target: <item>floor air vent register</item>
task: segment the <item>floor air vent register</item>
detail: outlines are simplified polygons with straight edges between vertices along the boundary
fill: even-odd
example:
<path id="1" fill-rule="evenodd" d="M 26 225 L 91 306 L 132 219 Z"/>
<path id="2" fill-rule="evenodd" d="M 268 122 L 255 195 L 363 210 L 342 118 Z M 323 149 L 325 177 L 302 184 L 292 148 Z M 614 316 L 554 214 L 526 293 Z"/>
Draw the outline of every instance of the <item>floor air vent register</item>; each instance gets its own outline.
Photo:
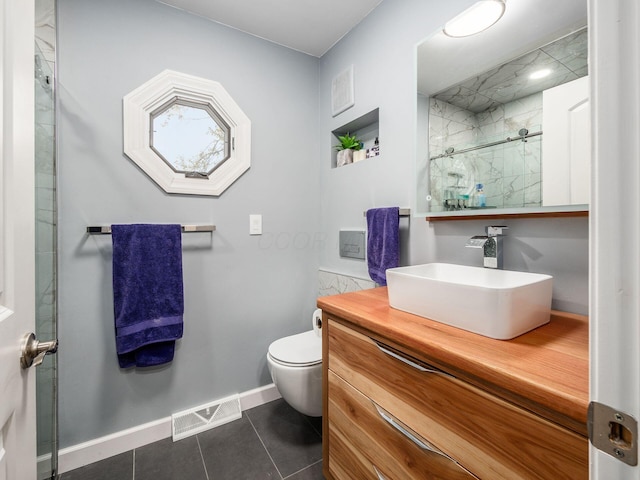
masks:
<path id="1" fill-rule="evenodd" d="M 173 414 L 172 417 L 172 436 L 174 442 L 179 440 L 213 428 L 225 424 L 242 417 L 240 402 L 240 398 L 238 394 L 187 410 Z"/>

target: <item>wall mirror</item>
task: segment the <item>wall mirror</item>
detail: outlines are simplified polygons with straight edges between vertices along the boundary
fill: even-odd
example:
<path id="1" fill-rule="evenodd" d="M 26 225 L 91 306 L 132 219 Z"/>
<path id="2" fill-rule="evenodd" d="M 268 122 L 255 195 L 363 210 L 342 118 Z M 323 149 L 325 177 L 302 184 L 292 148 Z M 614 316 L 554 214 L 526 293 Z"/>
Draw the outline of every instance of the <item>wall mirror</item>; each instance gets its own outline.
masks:
<path id="1" fill-rule="evenodd" d="M 586 0 L 569 0 L 565 2 L 523 0 L 519 2 L 508 2 L 503 18 L 488 30 L 467 38 L 451 38 L 438 31 L 417 46 L 417 213 L 431 218 L 567 212 L 584 212 L 588 210 L 590 174 L 589 103 L 588 94 L 587 9 Z"/>
<path id="2" fill-rule="evenodd" d="M 130 158 L 166 192 L 175 193 L 218 196 L 250 167 L 251 147 L 251 122 L 223 87 L 217 82 L 169 70 L 165 70 L 125 96 L 123 100 L 124 152 Z"/>

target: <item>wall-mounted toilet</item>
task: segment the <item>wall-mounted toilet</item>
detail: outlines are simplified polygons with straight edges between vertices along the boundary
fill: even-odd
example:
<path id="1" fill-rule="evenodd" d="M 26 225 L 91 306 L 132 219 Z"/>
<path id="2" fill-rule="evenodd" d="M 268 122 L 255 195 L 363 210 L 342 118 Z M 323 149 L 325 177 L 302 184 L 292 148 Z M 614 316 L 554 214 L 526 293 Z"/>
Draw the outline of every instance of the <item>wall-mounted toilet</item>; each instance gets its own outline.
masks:
<path id="1" fill-rule="evenodd" d="M 318 308 L 314 313 L 312 318 L 313 330 L 275 340 L 269 347 L 267 357 L 269 370 L 273 381 L 284 400 L 292 407 L 305 415 L 317 417 L 322 415 L 322 342 L 321 329 L 322 313 Z"/>

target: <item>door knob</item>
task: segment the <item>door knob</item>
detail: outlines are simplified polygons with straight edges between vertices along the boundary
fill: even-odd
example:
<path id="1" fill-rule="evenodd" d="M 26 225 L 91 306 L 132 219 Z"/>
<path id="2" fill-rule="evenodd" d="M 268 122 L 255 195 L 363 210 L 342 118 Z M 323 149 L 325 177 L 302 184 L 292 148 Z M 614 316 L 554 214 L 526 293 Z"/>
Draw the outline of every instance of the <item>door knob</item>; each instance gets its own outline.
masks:
<path id="1" fill-rule="evenodd" d="M 58 339 L 46 342 L 37 341 L 34 333 L 29 333 L 24 336 L 21 349 L 21 356 L 20 361 L 22 368 L 26 369 L 32 366 L 32 365 L 37 366 L 43 362 L 45 355 L 56 353 L 58 346 Z"/>

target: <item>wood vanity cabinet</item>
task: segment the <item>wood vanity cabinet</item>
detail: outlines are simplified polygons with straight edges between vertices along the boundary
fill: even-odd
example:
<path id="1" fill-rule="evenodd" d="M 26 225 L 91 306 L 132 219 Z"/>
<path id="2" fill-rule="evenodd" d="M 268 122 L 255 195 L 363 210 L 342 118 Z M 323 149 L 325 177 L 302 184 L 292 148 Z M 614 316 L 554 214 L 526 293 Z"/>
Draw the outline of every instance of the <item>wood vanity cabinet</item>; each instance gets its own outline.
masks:
<path id="1" fill-rule="evenodd" d="M 462 378 L 462 370 L 435 368 L 420 352 L 399 343 L 396 338 L 385 338 L 384 328 L 371 330 L 331 313 L 329 304 L 319 302 L 323 312 L 323 356 L 324 410 L 323 426 L 324 472 L 326 478 L 337 480 L 371 479 L 375 480 L 434 479 L 452 480 L 465 479 L 574 479 L 588 479 L 588 441 L 584 432 L 557 423 L 534 411 L 526 401 L 514 402 L 517 397 L 479 380 L 472 383 Z M 479 344 L 491 345 L 492 340 L 479 337 Z"/>

